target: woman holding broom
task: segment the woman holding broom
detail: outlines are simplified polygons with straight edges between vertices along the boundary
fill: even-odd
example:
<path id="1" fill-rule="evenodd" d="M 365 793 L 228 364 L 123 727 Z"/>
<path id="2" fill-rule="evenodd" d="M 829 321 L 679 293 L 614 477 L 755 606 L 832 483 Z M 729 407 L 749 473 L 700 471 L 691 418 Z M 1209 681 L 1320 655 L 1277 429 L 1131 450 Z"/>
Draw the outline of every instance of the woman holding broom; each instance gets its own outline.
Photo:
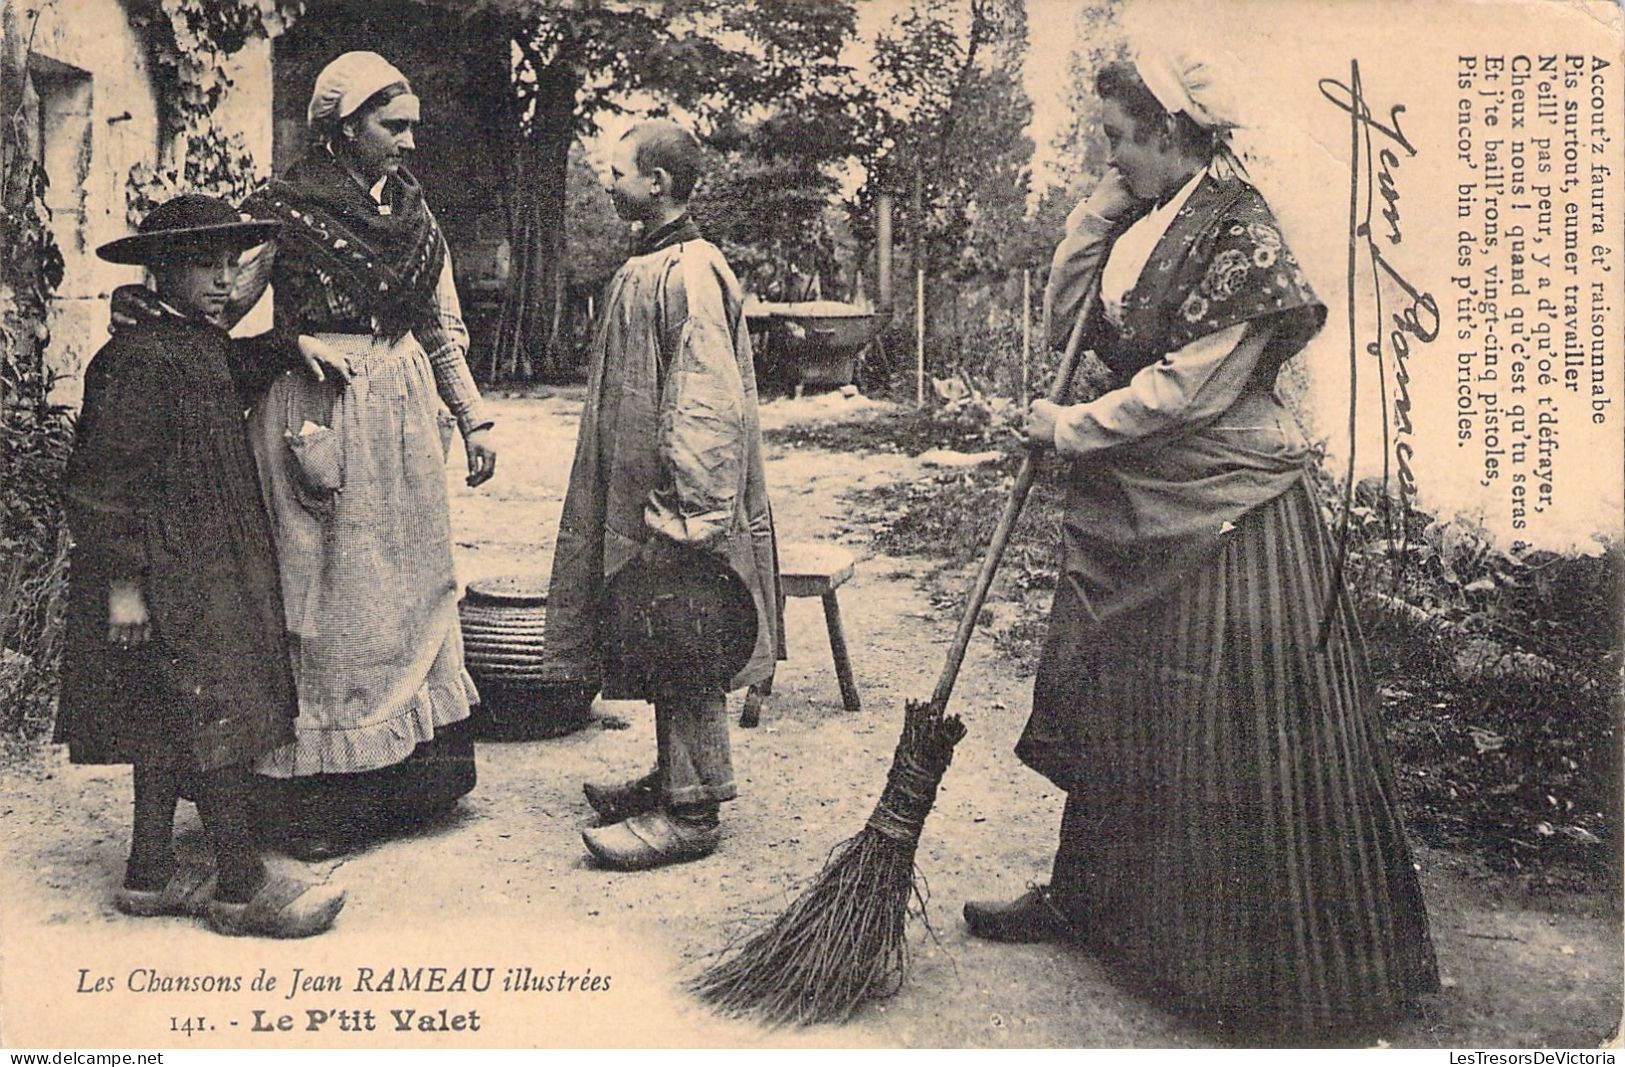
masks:
<path id="1" fill-rule="evenodd" d="M 1315 502 L 1307 443 L 1273 391 L 1277 371 L 1318 331 L 1327 313 L 1308 285 L 1263 198 L 1240 174 L 1227 137 L 1236 122 L 1201 63 L 1148 54 L 1104 67 L 1096 81 L 1112 163 L 1094 194 L 1073 213 L 1055 257 L 1047 296 L 1052 330 L 1065 337 L 1083 313 L 1087 340 L 1114 374 L 1115 387 L 1092 402 L 1066 406 L 1035 400 L 1027 416 L 1028 438 L 1073 460 L 1063 531 L 1063 564 L 1019 758 L 1068 793 L 1051 881 L 1010 903 L 967 903 L 964 916 L 973 935 L 1004 941 L 1081 939 L 1214 1023 L 1306 1029 L 1391 1019 L 1439 984 L 1421 893 L 1402 829 L 1366 654 Z"/>

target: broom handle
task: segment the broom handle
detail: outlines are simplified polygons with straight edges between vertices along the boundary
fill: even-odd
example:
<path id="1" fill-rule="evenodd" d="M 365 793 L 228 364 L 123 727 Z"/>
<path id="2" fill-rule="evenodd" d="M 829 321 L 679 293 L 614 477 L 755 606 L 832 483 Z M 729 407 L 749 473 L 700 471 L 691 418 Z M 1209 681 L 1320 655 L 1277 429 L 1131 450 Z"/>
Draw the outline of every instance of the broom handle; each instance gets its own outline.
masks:
<path id="1" fill-rule="evenodd" d="M 1009 540 L 1037 474 L 1039 447 L 1030 443 L 1009 497 L 968 596 L 967 602 L 932 698 L 933 705 L 940 710 L 945 710 L 980 612 Z M 1059 404 L 1064 397 L 1075 369 L 1085 325 L 1092 314 L 1098 295 L 1096 290 L 1087 298 L 1073 328 L 1059 368 L 1049 390 L 1048 399 Z"/>

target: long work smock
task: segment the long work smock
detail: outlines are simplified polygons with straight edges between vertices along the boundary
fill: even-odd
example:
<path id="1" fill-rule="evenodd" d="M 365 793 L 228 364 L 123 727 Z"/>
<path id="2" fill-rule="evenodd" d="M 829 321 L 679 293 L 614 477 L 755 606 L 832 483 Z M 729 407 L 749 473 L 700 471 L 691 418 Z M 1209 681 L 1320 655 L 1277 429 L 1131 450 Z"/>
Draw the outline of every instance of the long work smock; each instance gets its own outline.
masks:
<path id="1" fill-rule="evenodd" d="M 591 351 L 589 385 L 553 560 L 545 643 L 549 671 L 561 680 L 599 682 L 606 696 L 644 697 L 630 679 L 604 676 L 598 607 L 607 582 L 656 535 L 722 557 L 751 591 L 759 618 L 754 654 L 731 684 L 742 687 L 772 675 L 780 628 L 774 533 L 765 479 L 751 343 L 744 319 L 742 289 L 719 251 L 685 219 L 653 235 L 612 277 Z"/>

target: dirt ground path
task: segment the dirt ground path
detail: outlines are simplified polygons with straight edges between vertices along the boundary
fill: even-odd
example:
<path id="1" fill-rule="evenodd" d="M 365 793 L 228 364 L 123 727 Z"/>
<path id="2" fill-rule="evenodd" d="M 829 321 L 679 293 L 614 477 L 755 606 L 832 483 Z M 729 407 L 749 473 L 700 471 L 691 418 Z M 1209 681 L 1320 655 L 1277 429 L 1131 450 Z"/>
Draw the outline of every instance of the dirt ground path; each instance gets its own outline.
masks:
<path id="1" fill-rule="evenodd" d="M 643 704 L 599 703 L 590 727 L 560 740 L 481 745 L 478 787 L 453 816 L 415 836 L 383 843 L 342 861 L 312 867 L 347 884 L 352 898 L 334 933 L 300 944 L 219 939 L 188 919 L 128 920 L 110 907 L 127 843 L 128 771 L 71 767 L 54 748 L 0 776 L 0 1040 L 9 1045 L 451 1046 L 473 1044 L 808 1044 L 950 1046 L 1201 1046 L 1224 1042 L 1114 981 L 1099 961 L 1072 947 L 987 945 L 966 937 L 958 912 L 964 899 L 1013 896 L 1047 873 L 1062 798 L 1010 754 L 1028 708 L 1030 684 L 983 642 L 972 646 L 954 699 L 970 725 L 927 827 L 917 862 L 929 881 L 931 939 L 915 924 L 916 962 L 901 993 L 844 1027 L 779 1033 L 713 1018 L 680 994 L 678 980 L 749 920 L 775 915 L 836 842 L 859 830 L 883 782 L 905 699 L 929 695 L 953 621 L 934 611 L 922 580 L 931 562 L 871 555 L 862 530 L 839 499 L 849 488 L 917 476 L 912 458 L 771 448 L 768 471 L 782 540 L 844 541 L 862 560 L 840 598 L 864 710 L 843 711 L 817 602 L 794 599 L 787 608 L 789 655 L 760 728 L 733 733 L 740 799 L 726 808 L 724 848 L 705 861 L 638 875 L 598 871 L 584 861 L 578 833 L 591 822 L 579 783 L 642 770 L 653 756 L 653 717 Z M 1428 1005 L 1428 1016 L 1369 1036 L 1393 1045 L 1452 1047 L 1595 1046 L 1616 1030 L 1623 969 L 1618 902 L 1588 895 L 1532 901 L 1464 856 L 1423 849 L 1419 857 L 1446 989 Z M 580 394 L 495 399 L 501 460 L 496 480 L 474 492 L 450 471 L 460 578 L 546 569 L 570 461 Z M 377 977 L 393 967 L 493 967 L 496 984 L 488 991 L 379 992 Z M 479 1034 L 400 1031 L 390 1009 L 482 1012 Z M 152 992 L 150 974 L 238 976 L 241 989 L 187 994 Z M 499 984 L 514 966 L 576 979 L 571 988 L 504 993 Z M 839 405 L 778 403 L 763 410 L 767 425 Z M 285 992 L 294 968 L 337 980 L 324 990 Z M 376 1030 L 338 1030 L 336 1012 L 374 1010 Z M 196 818 L 186 809 L 180 822 L 184 853 L 202 852 Z M 250 988 L 262 969 L 285 979 L 274 991 Z M 173 1032 L 173 1018 L 201 1016 L 200 1033 Z M 293 1031 L 254 1030 L 287 1012 Z M 111 991 L 79 992 L 105 974 Z M 306 1010 L 330 1013 L 313 1031 Z"/>

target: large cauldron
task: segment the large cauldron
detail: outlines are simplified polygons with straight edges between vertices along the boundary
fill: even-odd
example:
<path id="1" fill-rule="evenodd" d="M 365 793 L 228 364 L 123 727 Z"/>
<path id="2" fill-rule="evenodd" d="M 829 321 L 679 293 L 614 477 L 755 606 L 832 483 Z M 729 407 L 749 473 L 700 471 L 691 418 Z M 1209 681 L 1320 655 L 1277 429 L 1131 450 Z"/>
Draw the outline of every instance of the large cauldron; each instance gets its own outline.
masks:
<path id="1" fill-rule="evenodd" d="M 849 304 L 832 301 L 775 303 L 747 300 L 744 311 L 752 331 L 766 338 L 757 355 L 758 377 L 769 385 L 798 390 L 805 385 L 840 386 L 854 382 L 859 352 L 884 328 L 883 315 Z"/>

